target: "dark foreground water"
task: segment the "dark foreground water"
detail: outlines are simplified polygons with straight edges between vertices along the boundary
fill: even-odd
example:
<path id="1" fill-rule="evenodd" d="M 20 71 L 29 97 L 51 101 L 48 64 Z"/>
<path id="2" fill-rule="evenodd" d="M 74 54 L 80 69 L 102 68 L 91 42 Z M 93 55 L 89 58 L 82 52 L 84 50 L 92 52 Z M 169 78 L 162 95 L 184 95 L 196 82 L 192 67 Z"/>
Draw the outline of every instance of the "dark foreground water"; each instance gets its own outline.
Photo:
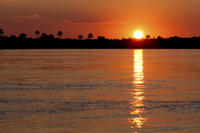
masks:
<path id="1" fill-rule="evenodd" d="M 157 133 L 161 132 L 180 133 L 200 133 L 200 50 L 7 50 L 2 50 L 0 53 L 0 132 L 3 133 Z"/>

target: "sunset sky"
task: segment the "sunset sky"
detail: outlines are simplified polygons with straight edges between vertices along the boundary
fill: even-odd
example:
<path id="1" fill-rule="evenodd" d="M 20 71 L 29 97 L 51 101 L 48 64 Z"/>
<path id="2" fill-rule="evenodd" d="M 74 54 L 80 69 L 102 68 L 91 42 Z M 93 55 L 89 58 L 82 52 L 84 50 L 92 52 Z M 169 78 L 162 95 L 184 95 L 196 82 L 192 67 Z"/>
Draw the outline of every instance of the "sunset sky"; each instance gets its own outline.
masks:
<path id="1" fill-rule="evenodd" d="M 28 34 L 28 36 L 34 36 L 34 31 L 39 30 L 42 32 L 56 34 L 58 30 L 63 31 L 64 37 L 76 38 L 80 34 L 84 35 L 84 38 L 90 32 L 94 33 L 94 37 L 101 35 L 110 38 L 127 38 L 132 37 L 133 31 L 140 29 L 146 34 L 150 34 L 151 37 L 160 35 L 164 37 L 177 36 L 187 37 L 196 36 L 200 36 L 200 0 L 97 0 L 28 0 L 0 0 L 0 27 L 4 30 L 6 35 L 10 35 L 13 34 L 18 35 L 23 32 Z"/>

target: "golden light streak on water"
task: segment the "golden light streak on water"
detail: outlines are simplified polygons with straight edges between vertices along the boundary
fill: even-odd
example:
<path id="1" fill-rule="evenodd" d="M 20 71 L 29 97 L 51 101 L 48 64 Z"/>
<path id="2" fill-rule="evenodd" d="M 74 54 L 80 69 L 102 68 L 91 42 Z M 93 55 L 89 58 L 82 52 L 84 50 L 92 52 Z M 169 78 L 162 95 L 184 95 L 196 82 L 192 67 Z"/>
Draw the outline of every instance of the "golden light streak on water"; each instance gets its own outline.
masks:
<path id="1" fill-rule="evenodd" d="M 144 112 L 144 108 L 142 108 L 144 105 L 143 100 L 145 99 L 144 94 L 144 75 L 143 68 L 144 70 L 143 63 L 143 50 L 134 50 L 133 53 L 133 91 L 131 93 L 131 112 L 132 118 L 129 119 L 129 120 L 131 124 L 131 128 L 142 128 L 143 125 L 146 120 L 142 115 Z"/>

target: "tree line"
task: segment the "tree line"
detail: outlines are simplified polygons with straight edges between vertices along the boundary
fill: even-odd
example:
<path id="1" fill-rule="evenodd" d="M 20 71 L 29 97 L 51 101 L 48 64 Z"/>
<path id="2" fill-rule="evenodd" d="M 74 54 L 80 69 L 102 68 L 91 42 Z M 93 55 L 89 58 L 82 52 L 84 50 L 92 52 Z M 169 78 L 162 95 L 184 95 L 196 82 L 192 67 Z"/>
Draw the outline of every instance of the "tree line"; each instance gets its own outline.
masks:
<path id="1" fill-rule="evenodd" d="M 35 33 L 34 32 L 36 38 L 38 39 L 42 38 L 40 39 L 56 39 L 56 37 L 52 34 L 41 33 L 39 30 L 36 30 Z M 85 39 L 83 35 L 79 35 L 77 36 L 77 40 L 90 39 L 94 39 L 94 37 L 93 33 L 89 33 Z M 14 38 L 12 39 L 16 38 L 14 39 L 20 38 L 18 39 L 23 39 L 27 38 L 27 34 L 23 33 L 21 33 L 18 37 L 14 35 L 12 35 L 9 37 L 7 38 Z M 57 39 L 61 39 L 63 35 L 63 32 L 62 31 L 58 31 L 56 35 L 57 37 Z M 2 35 L 4 35 L 4 30 L 2 29 L 0 29 L 0 37 L 6 37 Z M 102 36 L 98 36 L 97 39 L 100 40 L 106 39 L 106 37 Z M 150 35 L 146 35 L 146 39 L 150 39 Z M 161 38 L 161 36 L 158 36 L 158 38 Z"/>
<path id="2" fill-rule="evenodd" d="M 121 49 L 126 48 L 124 49 L 142 48 L 146 49 L 151 48 L 161 48 L 159 49 L 176 48 L 195 48 L 200 48 L 200 37 L 196 37 L 186 38 L 178 37 L 176 36 L 168 38 L 161 38 L 163 37 L 159 36 L 156 38 L 151 38 L 150 35 L 147 35 L 146 38 L 138 40 L 133 38 L 113 39 L 108 39 L 103 36 L 99 36 L 95 39 L 93 34 L 89 33 L 87 37 L 84 39 L 83 35 L 78 35 L 76 39 L 65 38 L 61 37 L 63 36 L 63 32 L 62 31 L 58 31 L 56 35 L 58 36 L 56 37 L 51 34 L 42 33 L 41 34 L 39 30 L 35 31 L 35 38 L 28 38 L 26 34 L 25 33 L 21 33 L 18 37 L 13 35 L 6 37 L 3 29 L 0 29 L 0 49 L 24 49 L 29 48 L 27 49 L 55 48 L 63 49 L 68 48 L 106 48 Z"/>
<path id="3" fill-rule="evenodd" d="M 36 30 L 35 33 L 34 32 L 36 38 L 38 39 L 42 38 L 40 39 L 56 39 L 56 37 L 52 34 L 41 33 L 39 30 Z M 18 39 L 23 39 L 27 38 L 27 34 L 23 33 L 21 33 L 18 37 L 14 35 L 10 35 L 12 36 L 6 38 L 10 38 L 12 39 L 16 38 L 14 39 L 20 38 Z M 63 35 L 63 32 L 62 31 L 58 31 L 56 35 L 57 37 L 57 39 L 61 39 Z M 0 29 L 0 37 L 7 37 L 3 35 L 5 34 L 5 33 L 3 29 Z M 92 33 L 89 33 L 86 39 L 93 39 L 94 37 Z M 84 38 L 84 36 L 82 35 L 78 35 L 77 38 L 77 40 L 83 40 Z M 100 36 L 97 37 L 100 38 L 104 38 L 106 37 Z"/>

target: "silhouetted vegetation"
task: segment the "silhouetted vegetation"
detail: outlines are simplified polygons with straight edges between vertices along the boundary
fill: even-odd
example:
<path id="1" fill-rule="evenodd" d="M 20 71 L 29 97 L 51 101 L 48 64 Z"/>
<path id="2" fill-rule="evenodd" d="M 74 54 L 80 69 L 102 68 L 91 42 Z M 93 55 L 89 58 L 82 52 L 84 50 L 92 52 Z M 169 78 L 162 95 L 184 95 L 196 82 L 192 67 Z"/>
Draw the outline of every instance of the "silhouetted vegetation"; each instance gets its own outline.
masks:
<path id="1" fill-rule="evenodd" d="M 62 31 L 58 31 L 57 36 L 58 34 L 58 36 L 60 39 L 63 34 Z"/>
<path id="2" fill-rule="evenodd" d="M 12 40 L 17 40 L 18 39 L 15 35 L 11 35 L 10 38 Z"/>
<path id="3" fill-rule="evenodd" d="M 150 39 L 150 35 L 146 35 L 146 39 L 149 40 Z"/>
<path id="4" fill-rule="evenodd" d="M 24 33 L 20 34 L 18 37 L 14 35 L 8 36 L 10 37 L 4 36 L 4 32 L 3 29 L 0 29 L 0 49 L 32 49 L 55 48 L 99 48 L 104 49 L 102 48 L 123 49 L 130 49 L 143 48 L 147 49 L 158 48 L 174 48 L 172 49 L 179 48 L 200 48 L 200 37 L 185 38 L 177 37 L 178 36 L 168 38 L 164 38 L 160 36 L 159 36 L 155 39 L 150 38 L 150 35 L 147 35 L 145 39 L 137 40 L 132 38 L 126 39 L 124 38 L 120 40 L 118 39 L 106 39 L 106 37 L 102 36 L 98 36 L 95 40 L 92 33 L 88 33 L 88 39 L 87 37 L 84 41 L 82 35 L 79 35 L 77 39 L 65 39 L 67 38 L 60 39 L 63 34 L 60 30 L 56 35 L 60 38 L 55 38 L 54 35 L 50 34 L 42 33 L 41 36 L 39 31 L 36 31 L 35 34 L 37 38 L 28 38 L 26 34 Z"/>
<path id="5" fill-rule="evenodd" d="M 107 39 L 103 36 L 98 36 L 98 40 L 104 40 Z"/>
<path id="6" fill-rule="evenodd" d="M 48 35 L 46 33 L 42 33 L 41 38 L 40 36 L 40 40 L 54 40 L 55 38 L 52 34 Z"/>
<path id="7" fill-rule="evenodd" d="M 78 40 L 83 40 L 83 36 L 81 35 L 79 35 L 78 38 Z"/>
<path id="8" fill-rule="evenodd" d="M 39 39 L 40 32 L 38 29 L 35 33 L 37 39 L 38 37 Z"/>
<path id="9" fill-rule="evenodd" d="M 93 39 L 93 34 L 91 33 L 88 34 L 88 39 Z"/>
<path id="10" fill-rule="evenodd" d="M 27 35 L 24 33 L 23 33 L 19 35 L 19 39 L 25 39 Z"/>
<path id="11" fill-rule="evenodd" d="M 3 29 L 0 29 L 0 38 L 4 33 Z"/>

